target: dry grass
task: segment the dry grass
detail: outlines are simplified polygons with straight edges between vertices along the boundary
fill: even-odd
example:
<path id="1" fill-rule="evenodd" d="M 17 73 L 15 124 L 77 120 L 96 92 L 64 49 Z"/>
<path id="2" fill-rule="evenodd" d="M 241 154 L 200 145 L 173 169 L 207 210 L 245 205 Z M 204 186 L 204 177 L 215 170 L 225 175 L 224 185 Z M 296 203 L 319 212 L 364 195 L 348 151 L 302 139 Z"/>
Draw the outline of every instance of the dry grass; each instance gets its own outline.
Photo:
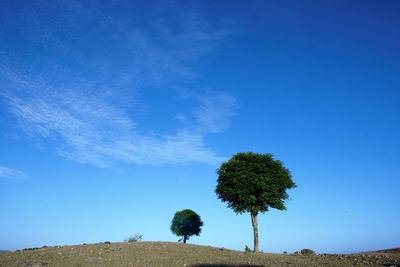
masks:
<path id="1" fill-rule="evenodd" d="M 305 255 L 258 253 L 247 253 L 219 248 L 186 244 L 165 242 L 137 242 L 125 243 L 97 244 L 42 248 L 4 253 L 0 254 L 0 267 L 25 266 L 35 267 L 42 266 L 110 266 L 173 266 L 212 267 L 221 266 L 225 267 L 242 266 L 250 267 L 269 266 L 381 266 L 400 266 L 400 255 L 393 253 L 362 253 L 346 255 L 331 254 L 303 256 Z"/>

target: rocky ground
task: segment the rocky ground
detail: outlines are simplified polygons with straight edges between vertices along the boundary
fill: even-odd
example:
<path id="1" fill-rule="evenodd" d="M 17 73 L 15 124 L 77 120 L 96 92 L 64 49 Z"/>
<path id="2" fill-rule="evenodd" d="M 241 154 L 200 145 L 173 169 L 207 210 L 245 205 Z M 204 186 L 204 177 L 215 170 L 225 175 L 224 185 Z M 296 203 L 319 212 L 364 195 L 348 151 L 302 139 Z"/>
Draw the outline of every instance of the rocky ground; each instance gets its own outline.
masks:
<path id="1" fill-rule="evenodd" d="M 240 266 L 244 267 L 279 266 L 383 266 L 400 267 L 400 251 L 392 250 L 351 254 L 318 254 L 308 253 L 304 255 L 300 253 L 294 254 L 249 253 L 212 247 L 166 242 L 123 242 L 119 243 L 103 243 L 86 245 L 47 247 L 0 253 L 0 267 L 22 266 L 26 267 L 53 266 L 147 266 L 172 266 L 215 267 L 220 266 L 227 267 Z"/>

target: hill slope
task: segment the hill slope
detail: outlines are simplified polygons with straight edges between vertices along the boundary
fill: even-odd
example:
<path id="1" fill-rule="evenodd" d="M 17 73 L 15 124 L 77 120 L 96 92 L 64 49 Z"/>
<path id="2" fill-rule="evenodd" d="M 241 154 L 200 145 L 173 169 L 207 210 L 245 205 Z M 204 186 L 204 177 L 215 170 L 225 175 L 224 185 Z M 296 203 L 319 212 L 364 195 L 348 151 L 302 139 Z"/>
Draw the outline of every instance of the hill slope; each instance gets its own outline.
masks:
<path id="1" fill-rule="evenodd" d="M 380 253 L 391 253 L 400 254 L 400 248 L 394 248 L 392 249 L 388 249 L 375 251 L 375 252 Z"/>
<path id="2" fill-rule="evenodd" d="M 349 255 L 330 254 L 303 256 L 305 255 L 257 253 L 248 253 L 212 247 L 166 242 L 141 242 L 125 243 L 98 244 L 42 248 L 38 249 L 28 249 L 0 254 L 0 265 L 9 267 L 16 266 L 97 266 L 176 266 L 211 267 L 222 266 L 226 267 L 239 266 L 255 267 L 264 266 L 363 266 L 367 264 L 371 266 L 400 266 L 400 255 L 396 254 L 382 253 L 355 254 Z"/>

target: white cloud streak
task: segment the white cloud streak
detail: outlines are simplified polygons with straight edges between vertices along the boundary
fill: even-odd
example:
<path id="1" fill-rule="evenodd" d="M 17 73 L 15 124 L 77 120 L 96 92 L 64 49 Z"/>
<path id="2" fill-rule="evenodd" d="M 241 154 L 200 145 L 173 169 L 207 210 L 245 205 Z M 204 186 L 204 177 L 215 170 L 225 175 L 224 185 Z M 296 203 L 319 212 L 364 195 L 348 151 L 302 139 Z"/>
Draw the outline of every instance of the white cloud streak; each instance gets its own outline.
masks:
<path id="1" fill-rule="evenodd" d="M 0 177 L 11 179 L 23 180 L 28 179 L 28 176 L 24 173 L 21 171 L 5 167 L 1 166 L 0 167 Z"/>
<path id="2" fill-rule="evenodd" d="M 7 101 L 9 110 L 19 118 L 20 124 L 27 133 L 45 138 L 59 139 L 56 149 L 61 156 L 83 163 L 87 163 L 102 167 L 112 166 L 116 161 L 139 164 L 150 164 L 200 162 L 212 164 L 217 164 L 225 159 L 216 155 L 204 142 L 204 138 L 207 134 L 220 132 L 228 126 L 235 100 L 228 95 L 220 93 L 211 94 L 198 98 L 199 106 L 192 114 L 185 116 L 194 118 L 180 128 L 172 135 L 146 136 L 137 132 L 137 127 L 125 110 L 107 101 L 107 99 L 98 92 L 87 93 L 79 92 L 73 90 L 62 94 L 45 89 L 45 95 L 34 87 L 47 88 L 45 84 L 39 85 L 20 76 L 15 82 L 14 88 L 18 88 L 17 92 L 23 92 L 23 97 L 14 92 L 5 91 L 1 94 Z M 27 92 L 35 93 L 27 96 Z"/>
<path id="3" fill-rule="evenodd" d="M 102 167 L 108 167 L 120 162 L 139 164 L 174 164 L 192 162 L 216 164 L 224 160 L 203 142 L 207 134 L 221 132 L 228 127 L 235 103 L 235 99 L 227 94 L 216 92 L 203 95 L 187 89 L 187 95 L 194 95 L 198 105 L 193 111 L 180 113 L 179 119 L 185 123 L 181 128 L 169 130 L 173 134 L 147 134 L 135 121 L 132 116 L 132 108 L 140 110 L 141 103 L 135 96 L 146 91 L 146 88 L 155 86 L 164 88 L 186 86 L 197 74 L 192 65 L 206 54 L 215 49 L 228 34 L 227 30 L 217 30 L 195 13 L 175 12 L 173 24 L 161 16 L 141 27 L 134 26 L 138 22 L 130 20 L 136 16 L 120 17 L 114 14 L 108 14 L 101 10 L 88 8 L 82 1 L 59 1 L 63 4 L 59 17 L 49 16 L 52 21 L 45 21 L 33 13 L 26 12 L 27 21 L 16 26 L 21 35 L 39 47 L 37 52 L 28 51 L 31 58 L 25 60 L 21 55 L 22 51 L 0 46 L 3 55 L 10 55 L 0 60 L 0 78 L 8 82 L 0 84 L 0 94 L 6 101 L 8 110 L 17 117 L 22 128 L 30 135 L 52 140 L 59 155 L 83 163 L 91 164 Z M 69 40 L 60 40 L 60 29 L 67 31 Z M 23 63 L 23 62 L 40 62 L 39 67 Z M 81 30 L 89 27 L 93 30 L 86 32 Z M 97 37 L 101 45 L 94 44 Z M 36 58 L 35 53 L 41 54 Z M 139 112 L 134 116 L 140 116 Z"/>

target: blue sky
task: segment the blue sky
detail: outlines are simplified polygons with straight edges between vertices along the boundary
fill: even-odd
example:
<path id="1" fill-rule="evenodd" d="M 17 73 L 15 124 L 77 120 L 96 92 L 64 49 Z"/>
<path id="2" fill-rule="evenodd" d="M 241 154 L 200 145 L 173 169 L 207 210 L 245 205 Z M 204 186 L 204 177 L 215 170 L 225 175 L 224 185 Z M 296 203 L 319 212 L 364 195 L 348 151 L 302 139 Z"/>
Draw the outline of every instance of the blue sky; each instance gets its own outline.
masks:
<path id="1" fill-rule="evenodd" d="M 217 176 L 215 172 L 221 163 L 239 152 L 271 153 L 289 168 L 298 187 L 288 192 L 287 211 L 271 211 L 259 216 L 260 250 L 271 252 L 294 251 L 309 247 L 320 253 L 346 253 L 395 247 L 400 247 L 399 163 L 400 37 L 399 1 L 145 1 L 61 1 L 1 1 L 0 6 L 0 212 L 0 249 L 14 250 L 27 247 L 121 241 L 136 233 L 144 234 L 144 241 L 178 241 L 169 229 L 174 212 L 187 208 L 195 210 L 205 223 L 201 235 L 190 239 L 190 243 L 242 250 L 253 243 L 250 214 L 237 215 L 218 200 L 214 192 Z"/>

